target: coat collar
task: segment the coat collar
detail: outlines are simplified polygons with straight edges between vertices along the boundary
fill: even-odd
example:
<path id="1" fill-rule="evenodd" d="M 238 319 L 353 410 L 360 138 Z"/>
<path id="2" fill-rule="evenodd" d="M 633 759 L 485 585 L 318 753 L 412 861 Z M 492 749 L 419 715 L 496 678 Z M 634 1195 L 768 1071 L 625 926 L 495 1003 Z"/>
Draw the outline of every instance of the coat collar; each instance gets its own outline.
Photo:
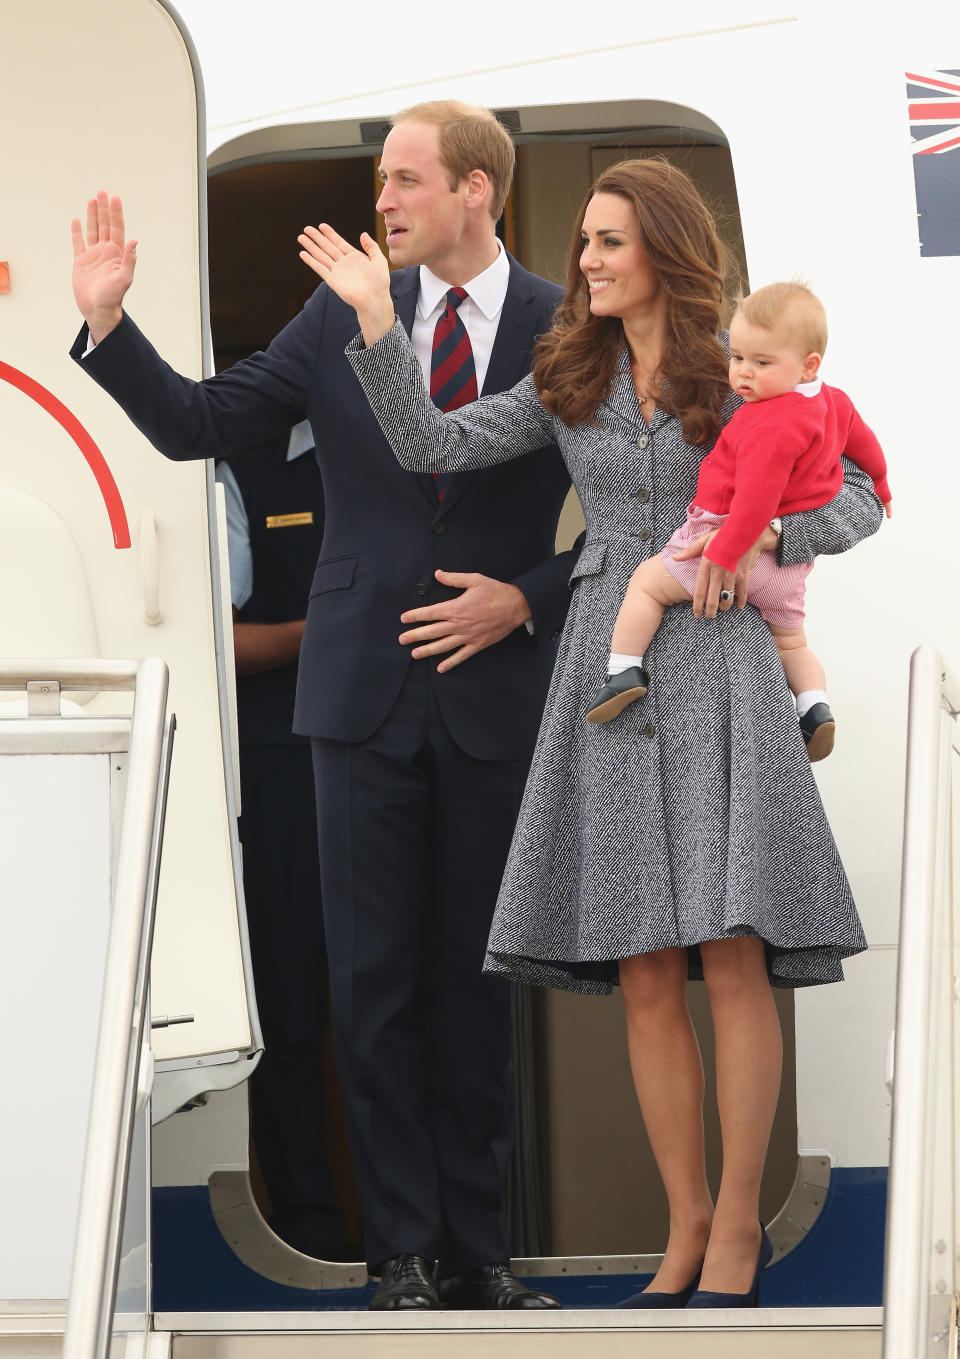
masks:
<path id="1" fill-rule="evenodd" d="M 636 393 L 631 373 L 629 350 L 625 344 L 619 355 L 617 372 L 608 397 L 603 403 L 604 407 L 621 421 L 638 430 L 657 429 L 669 416 L 662 406 L 658 405 L 650 421 L 645 420 Z"/>

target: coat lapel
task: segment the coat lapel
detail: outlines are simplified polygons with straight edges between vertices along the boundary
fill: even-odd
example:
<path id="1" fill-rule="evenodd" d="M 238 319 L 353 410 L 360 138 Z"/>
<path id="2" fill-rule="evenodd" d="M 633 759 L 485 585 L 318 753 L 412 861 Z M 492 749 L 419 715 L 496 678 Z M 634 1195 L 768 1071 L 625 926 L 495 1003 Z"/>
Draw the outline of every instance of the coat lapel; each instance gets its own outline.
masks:
<path id="1" fill-rule="evenodd" d="M 527 366 L 527 356 L 533 344 L 537 326 L 534 292 L 529 275 L 509 256 L 510 278 L 493 348 L 481 395 L 502 392 L 514 386 L 525 374 Z"/>
<path id="2" fill-rule="evenodd" d="M 395 311 L 409 337 L 411 335 L 419 292 L 419 267 L 412 267 L 393 274 L 391 278 L 391 290 Z M 434 480 L 431 474 L 426 474 L 411 472 L 418 482 L 430 505 L 435 511 L 438 507 L 438 500 Z"/>
<path id="3" fill-rule="evenodd" d="M 396 313 L 409 336 L 412 331 L 419 288 L 419 268 L 412 267 L 392 274 L 390 287 Z"/>

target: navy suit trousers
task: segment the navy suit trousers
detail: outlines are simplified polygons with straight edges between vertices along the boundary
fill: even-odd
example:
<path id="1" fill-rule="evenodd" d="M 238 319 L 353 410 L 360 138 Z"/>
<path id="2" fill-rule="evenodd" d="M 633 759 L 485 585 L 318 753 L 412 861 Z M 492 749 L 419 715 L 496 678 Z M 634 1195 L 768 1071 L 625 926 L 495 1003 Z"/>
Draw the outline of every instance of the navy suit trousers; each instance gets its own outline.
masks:
<path id="1" fill-rule="evenodd" d="M 481 971 L 490 923 L 528 769 L 528 761 L 483 761 L 462 753 L 439 717 L 434 688 L 444 682 L 431 660 L 412 661 L 398 700 L 378 730 L 363 743 L 312 740 L 320 845 L 321 877 L 337 1056 L 347 1098 L 368 1262 L 372 1273 L 387 1258 L 406 1252 L 437 1260 L 440 1277 L 509 1256 L 505 1189 L 514 1136 L 512 986 Z"/>

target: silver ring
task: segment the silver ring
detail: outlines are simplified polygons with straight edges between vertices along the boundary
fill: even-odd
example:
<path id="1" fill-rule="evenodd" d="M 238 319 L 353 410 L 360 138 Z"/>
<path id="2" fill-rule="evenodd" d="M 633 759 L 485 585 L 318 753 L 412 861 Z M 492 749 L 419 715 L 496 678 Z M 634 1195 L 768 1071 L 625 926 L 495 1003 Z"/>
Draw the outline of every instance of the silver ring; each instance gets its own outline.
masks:
<path id="1" fill-rule="evenodd" d="M 719 597 L 722 602 L 728 602 L 732 597 L 732 592 L 728 590 L 722 590 Z"/>

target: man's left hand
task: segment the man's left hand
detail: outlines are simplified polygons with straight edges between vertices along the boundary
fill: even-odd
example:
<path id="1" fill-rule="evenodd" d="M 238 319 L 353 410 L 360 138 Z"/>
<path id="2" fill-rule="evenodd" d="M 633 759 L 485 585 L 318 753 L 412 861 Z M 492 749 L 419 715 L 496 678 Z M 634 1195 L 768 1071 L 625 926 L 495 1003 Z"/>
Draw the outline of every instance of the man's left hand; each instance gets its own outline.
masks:
<path id="1" fill-rule="evenodd" d="M 436 570 L 435 577 L 442 585 L 462 590 L 462 594 L 452 600 L 407 611 L 401 615 L 401 623 L 416 625 L 399 635 L 400 644 L 413 646 L 412 657 L 416 659 L 453 652 L 437 665 L 438 673 L 447 671 L 484 649 L 498 642 L 531 617 L 531 611 L 524 595 L 518 587 L 477 573 L 465 573 Z"/>

